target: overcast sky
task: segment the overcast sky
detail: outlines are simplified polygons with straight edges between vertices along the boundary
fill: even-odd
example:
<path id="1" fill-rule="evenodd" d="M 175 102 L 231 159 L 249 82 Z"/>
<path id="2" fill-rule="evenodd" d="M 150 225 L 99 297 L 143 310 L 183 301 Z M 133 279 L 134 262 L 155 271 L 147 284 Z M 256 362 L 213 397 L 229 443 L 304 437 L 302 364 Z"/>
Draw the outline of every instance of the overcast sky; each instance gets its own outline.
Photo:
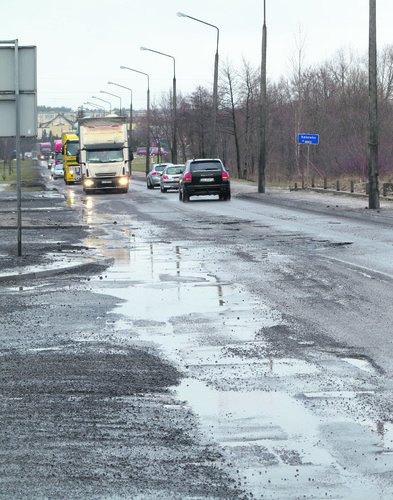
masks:
<path id="1" fill-rule="evenodd" d="M 129 106 L 130 92 L 108 84 L 108 80 L 132 88 L 134 109 L 145 108 L 147 80 L 144 76 L 119 68 L 122 64 L 150 74 L 151 100 L 159 103 L 163 92 L 167 92 L 172 86 L 173 64 L 171 59 L 139 50 L 143 46 L 173 55 L 176 59 L 177 92 L 185 94 L 191 92 L 199 85 L 211 87 L 213 79 L 214 57 L 216 45 L 216 29 L 176 15 L 180 11 L 220 27 L 219 53 L 221 66 L 228 61 L 236 68 L 241 68 L 243 59 L 258 68 L 261 56 L 261 29 L 263 17 L 263 0 L 73 0 L 57 3 L 52 0 L 2 0 L 0 8 L 1 40 L 18 39 L 20 45 L 36 45 L 38 57 L 38 104 L 50 106 L 63 105 L 76 109 L 93 95 L 110 101 L 117 108 L 120 99 L 99 93 L 102 89 L 121 96 L 123 106 Z M 315 64 L 330 58 L 340 49 L 353 51 L 360 55 L 367 54 L 369 0 L 266 0 L 268 40 L 267 53 L 267 70 L 269 79 L 274 81 L 291 73 L 291 61 L 296 56 L 299 31 L 304 42 L 304 64 Z M 379 49 L 393 43 L 393 0 L 377 0 L 377 28 Z"/>

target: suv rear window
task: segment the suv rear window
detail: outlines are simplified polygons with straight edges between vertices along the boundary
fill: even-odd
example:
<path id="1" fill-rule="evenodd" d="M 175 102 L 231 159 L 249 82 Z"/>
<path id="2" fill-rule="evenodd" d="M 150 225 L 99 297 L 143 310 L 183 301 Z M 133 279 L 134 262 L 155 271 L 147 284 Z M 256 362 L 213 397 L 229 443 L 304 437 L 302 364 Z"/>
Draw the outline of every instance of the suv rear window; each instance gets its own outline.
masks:
<path id="1" fill-rule="evenodd" d="M 190 166 L 190 168 L 191 172 L 204 171 L 209 170 L 213 170 L 217 171 L 217 170 L 221 171 L 222 170 L 222 166 L 220 162 L 212 161 L 204 161 L 202 162 L 193 162 Z"/>

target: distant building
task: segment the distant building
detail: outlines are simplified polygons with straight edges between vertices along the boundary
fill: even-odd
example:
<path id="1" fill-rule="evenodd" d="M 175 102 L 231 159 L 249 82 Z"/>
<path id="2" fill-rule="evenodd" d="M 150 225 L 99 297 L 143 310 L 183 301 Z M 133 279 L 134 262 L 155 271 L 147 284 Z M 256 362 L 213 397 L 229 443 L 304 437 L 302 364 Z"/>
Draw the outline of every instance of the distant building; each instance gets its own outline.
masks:
<path id="1" fill-rule="evenodd" d="M 42 139 L 42 137 L 56 137 L 60 138 L 63 132 L 66 132 L 74 129 L 74 125 L 76 121 L 76 113 L 38 113 L 38 132 L 37 139 Z"/>

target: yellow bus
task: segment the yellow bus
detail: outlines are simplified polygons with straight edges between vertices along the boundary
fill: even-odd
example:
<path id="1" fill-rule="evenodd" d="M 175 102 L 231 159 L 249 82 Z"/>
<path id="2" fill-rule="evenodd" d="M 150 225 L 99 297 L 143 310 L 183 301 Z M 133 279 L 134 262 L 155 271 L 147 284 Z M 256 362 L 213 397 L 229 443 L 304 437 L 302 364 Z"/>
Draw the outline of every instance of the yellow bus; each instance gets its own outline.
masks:
<path id="1" fill-rule="evenodd" d="M 74 132 L 65 132 L 62 136 L 62 140 L 63 148 L 62 146 L 63 158 L 64 180 L 67 185 L 70 184 L 80 183 L 82 179 L 81 172 L 81 168 L 76 159 L 76 157 L 79 147 L 79 139 L 78 135 Z"/>

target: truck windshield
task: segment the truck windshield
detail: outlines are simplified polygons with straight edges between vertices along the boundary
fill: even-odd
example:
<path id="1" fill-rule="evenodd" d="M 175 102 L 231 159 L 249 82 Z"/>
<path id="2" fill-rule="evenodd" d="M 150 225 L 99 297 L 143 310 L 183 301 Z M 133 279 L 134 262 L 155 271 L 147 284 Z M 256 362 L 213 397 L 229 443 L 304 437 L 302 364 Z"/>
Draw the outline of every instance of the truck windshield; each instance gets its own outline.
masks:
<path id="1" fill-rule="evenodd" d="M 119 162 L 123 162 L 123 157 L 122 150 L 87 150 L 87 162 L 92 163 L 102 163 Z"/>
<path id="2" fill-rule="evenodd" d="M 76 156 L 77 153 L 79 148 L 79 143 L 77 142 L 67 142 L 66 153 L 67 156 Z"/>

